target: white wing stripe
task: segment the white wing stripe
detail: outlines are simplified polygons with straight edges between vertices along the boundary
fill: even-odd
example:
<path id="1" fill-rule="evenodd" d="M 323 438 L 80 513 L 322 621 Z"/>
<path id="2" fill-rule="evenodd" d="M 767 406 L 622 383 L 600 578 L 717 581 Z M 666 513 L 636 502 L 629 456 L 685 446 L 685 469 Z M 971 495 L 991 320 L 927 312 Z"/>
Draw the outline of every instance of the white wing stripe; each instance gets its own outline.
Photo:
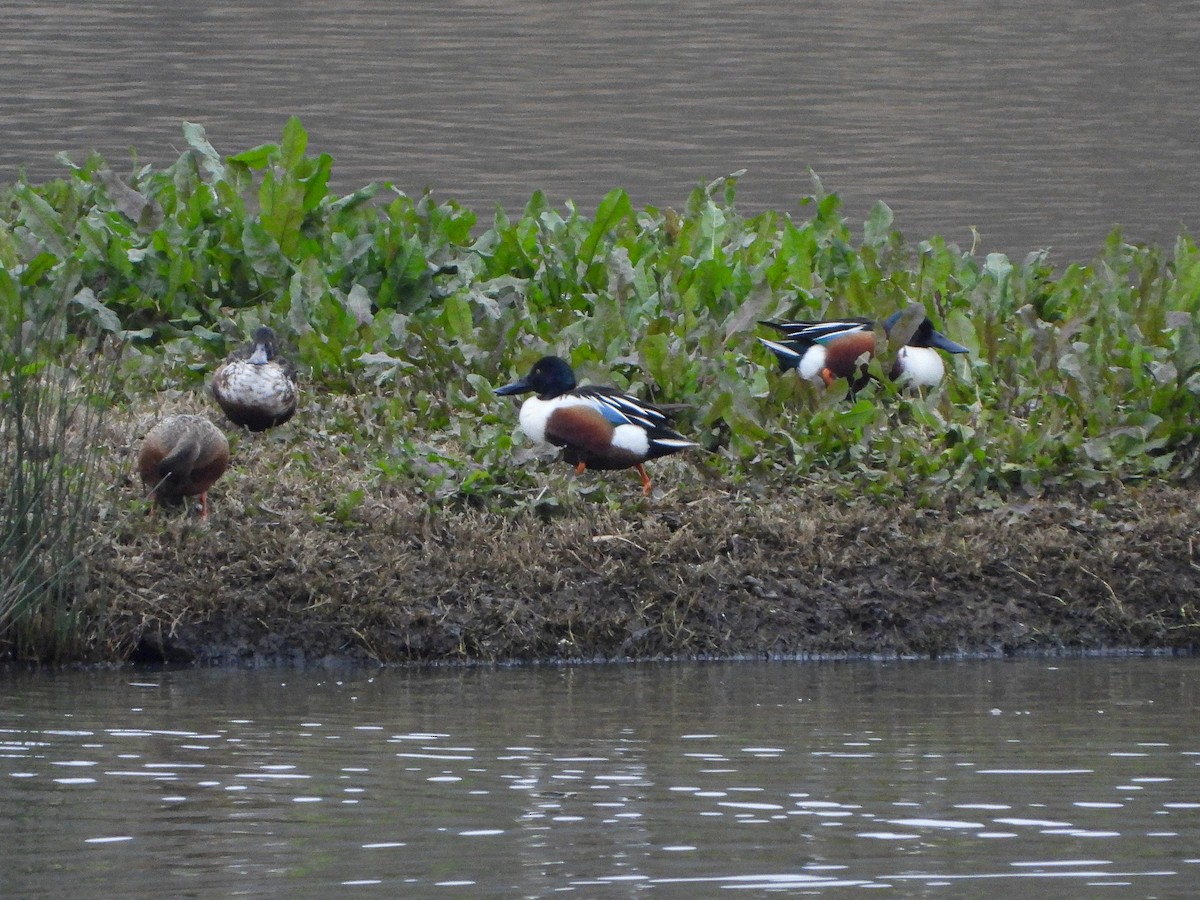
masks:
<path id="1" fill-rule="evenodd" d="M 874 327 L 862 322 L 846 321 L 815 322 L 814 323 L 790 322 L 777 323 L 789 340 L 796 340 L 812 342 L 819 342 L 829 340 L 841 336 L 869 330 Z"/>
<path id="2" fill-rule="evenodd" d="M 785 344 L 763 338 L 758 338 L 761 343 L 781 357 L 799 360 L 805 354 L 801 351 L 798 351 L 791 347 Z"/>

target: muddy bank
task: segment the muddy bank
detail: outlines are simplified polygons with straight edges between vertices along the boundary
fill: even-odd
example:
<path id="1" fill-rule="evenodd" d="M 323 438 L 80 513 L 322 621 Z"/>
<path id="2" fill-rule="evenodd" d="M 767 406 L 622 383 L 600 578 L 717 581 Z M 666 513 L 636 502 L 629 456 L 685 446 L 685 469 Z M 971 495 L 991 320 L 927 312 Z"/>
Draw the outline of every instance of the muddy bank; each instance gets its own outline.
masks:
<path id="1" fill-rule="evenodd" d="M 1195 542 L 1200 526 L 1194 492 L 1161 486 L 1104 497 L 980 503 L 969 508 L 930 510 L 907 504 L 847 503 L 813 489 L 767 498 L 701 487 L 672 489 L 649 501 L 631 499 L 618 511 L 575 498 L 549 517 L 431 509 L 402 497 L 373 499 L 358 509 L 353 523 L 315 523 L 310 509 L 270 506 L 231 494 L 217 500 L 207 525 L 179 517 L 126 516 L 91 557 L 91 599 L 104 609 L 97 655 L 111 659 L 247 665 L 330 661 L 507 661 L 826 654 L 913 655 L 1064 653 L 1115 648 L 1193 652 L 1200 644 L 1200 593 Z"/>

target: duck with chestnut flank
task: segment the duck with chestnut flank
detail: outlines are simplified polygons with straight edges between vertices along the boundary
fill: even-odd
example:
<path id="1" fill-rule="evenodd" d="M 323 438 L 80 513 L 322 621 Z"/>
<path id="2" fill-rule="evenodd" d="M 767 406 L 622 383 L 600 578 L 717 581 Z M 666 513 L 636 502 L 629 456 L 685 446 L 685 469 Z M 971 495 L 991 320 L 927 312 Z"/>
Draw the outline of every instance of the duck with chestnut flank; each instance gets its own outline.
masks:
<path id="1" fill-rule="evenodd" d="M 291 362 L 277 354 L 274 331 L 264 325 L 255 331 L 252 341 L 232 353 L 214 374 L 211 387 L 214 397 L 232 423 L 259 432 L 288 421 L 296 411 L 298 399 L 296 371 Z"/>
<path id="2" fill-rule="evenodd" d="M 783 370 L 794 368 L 804 379 L 821 380 L 827 387 L 840 377 L 850 381 L 851 393 L 863 387 L 868 379 L 864 360 L 874 354 L 876 347 L 875 322 L 864 317 L 827 321 L 765 321 L 759 323 L 783 333 L 783 340 L 777 341 L 760 338 L 761 342 L 775 354 Z M 944 376 L 945 365 L 937 349 L 954 354 L 969 352 L 967 348 L 951 340 L 934 328 L 929 318 L 918 312 L 915 328 L 906 342 L 897 351 L 889 373 L 893 380 L 919 387 L 937 386 Z M 890 335 L 906 314 L 899 310 L 883 322 L 884 332 Z"/>
<path id="3" fill-rule="evenodd" d="M 138 457 L 139 473 L 152 501 L 152 509 L 159 503 L 175 505 L 187 497 L 198 496 L 200 500 L 200 518 L 205 519 L 208 514 L 207 492 L 229 467 L 230 453 L 228 441 L 220 429 L 203 416 L 185 414 L 168 416 L 157 423 L 144 438 Z"/>
<path id="4" fill-rule="evenodd" d="M 533 392 L 535 396 L 524 401 L 518 417 L 522 430 L 534 443 L 549 443 L 564 448 L 564 460 L 575 466 L 578 475 L 588 469 L 608 469 L 635 468 L 642 479 L 643 495 L 650 496 L 652 485 L 644 466 L 646 461 L 674 453 L 697 445 L 670 427 L 670 418 L 664 411 L 612 387 L 598 386 L 577 386 L 573 370 L 563 359 L 548 355 L 537 362 L 526 377 L 494 391 L 502 396 Z"/>

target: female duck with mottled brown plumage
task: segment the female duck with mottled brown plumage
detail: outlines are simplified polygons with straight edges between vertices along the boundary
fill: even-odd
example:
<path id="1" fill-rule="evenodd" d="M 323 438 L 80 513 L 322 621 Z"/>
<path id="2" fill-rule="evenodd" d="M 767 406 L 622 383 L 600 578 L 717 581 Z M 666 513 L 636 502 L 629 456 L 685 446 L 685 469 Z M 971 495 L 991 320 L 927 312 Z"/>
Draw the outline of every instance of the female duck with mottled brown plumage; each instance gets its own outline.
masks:
<path id="1" fill-rule="evenodd" d="M 187 497 L 198 496 L 200 500 L 200 518 L 208 518 L 207 492 L 229 467 L 230 451 L 228 442 L 221 430 L 203 416 L 184 414 L 168 416 L 157 423 L 146 435 L 139 454 L 138 463 L 139 473 L 153 503 L 177 504 Z"/>

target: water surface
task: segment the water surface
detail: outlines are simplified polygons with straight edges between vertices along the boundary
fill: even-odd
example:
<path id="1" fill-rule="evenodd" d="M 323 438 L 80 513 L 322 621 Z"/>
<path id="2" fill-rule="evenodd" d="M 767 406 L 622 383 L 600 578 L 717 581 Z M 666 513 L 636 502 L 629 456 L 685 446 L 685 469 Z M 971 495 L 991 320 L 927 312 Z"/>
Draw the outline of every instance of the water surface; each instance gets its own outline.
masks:
<path id="1" fill-rule="evenodd" d="M 1200 660 L 1127 659 L 1050 662 L 657 665 L 467 671 L 98 673 L 3 678 L 0 700 L 0 895 L 22 897 L 252 895 L 305 896 L 695 896 L 723 888 L 838 895 L 881 886 L 901 896 L 1190 896 L 1200 879 L 1200 738 L 1195 726 Z"/>
<path id="2" fill-rule="evenodd" d="M 852 220 L 861 221 L 878 198 L 895 208 L 898 226 L 914 241 L 936 233 L 969 248 L 978 228 L 980 252 L 999 250 L 1020 258 L 1030 249 L 1052 247 L 1054 261 L 1091 258 L 1115 223 L 1131 240 L 1171 242 L 1182 226 L 1197 226 L 1195 173 L 1200 167 L 1200 20 L 1188 4 L 971 0 L 955 4 L 767 0 L 752 4 L 614 0 L 605 3 L 454 0 L 444 4 L 408 4 L 377 0 L 151 3 L 120 0 L 14 1 L 0 33 L 0 179 L 10 181 L 22 165 L 35 180 L 63 172 L 53 155 L 97 149 L 124 168 L 131 146 L 143 160 L 168 163 L 182 150 L 181 121 L 202 122 L 218 149 L 230 153 L 277 138 L 288 115 L 300 114 L 311 135 L 310 149 L 334 155 L 337 186 L 347 191 L 371 180 L 389 180 L 410 194 L 429 188 L 488 213 L 494 203 L 517 209 L 539 188 L 557 205 L 569 197 L 588 210 L 612 187 L 627 187 L 636 205 L 681 205 L 694 185 L 745 168 L 738 196 L 747 213 L 770 207 L 799 214 L 798 199 L 810 193 L 810 168 L 843 197 Z"/>

